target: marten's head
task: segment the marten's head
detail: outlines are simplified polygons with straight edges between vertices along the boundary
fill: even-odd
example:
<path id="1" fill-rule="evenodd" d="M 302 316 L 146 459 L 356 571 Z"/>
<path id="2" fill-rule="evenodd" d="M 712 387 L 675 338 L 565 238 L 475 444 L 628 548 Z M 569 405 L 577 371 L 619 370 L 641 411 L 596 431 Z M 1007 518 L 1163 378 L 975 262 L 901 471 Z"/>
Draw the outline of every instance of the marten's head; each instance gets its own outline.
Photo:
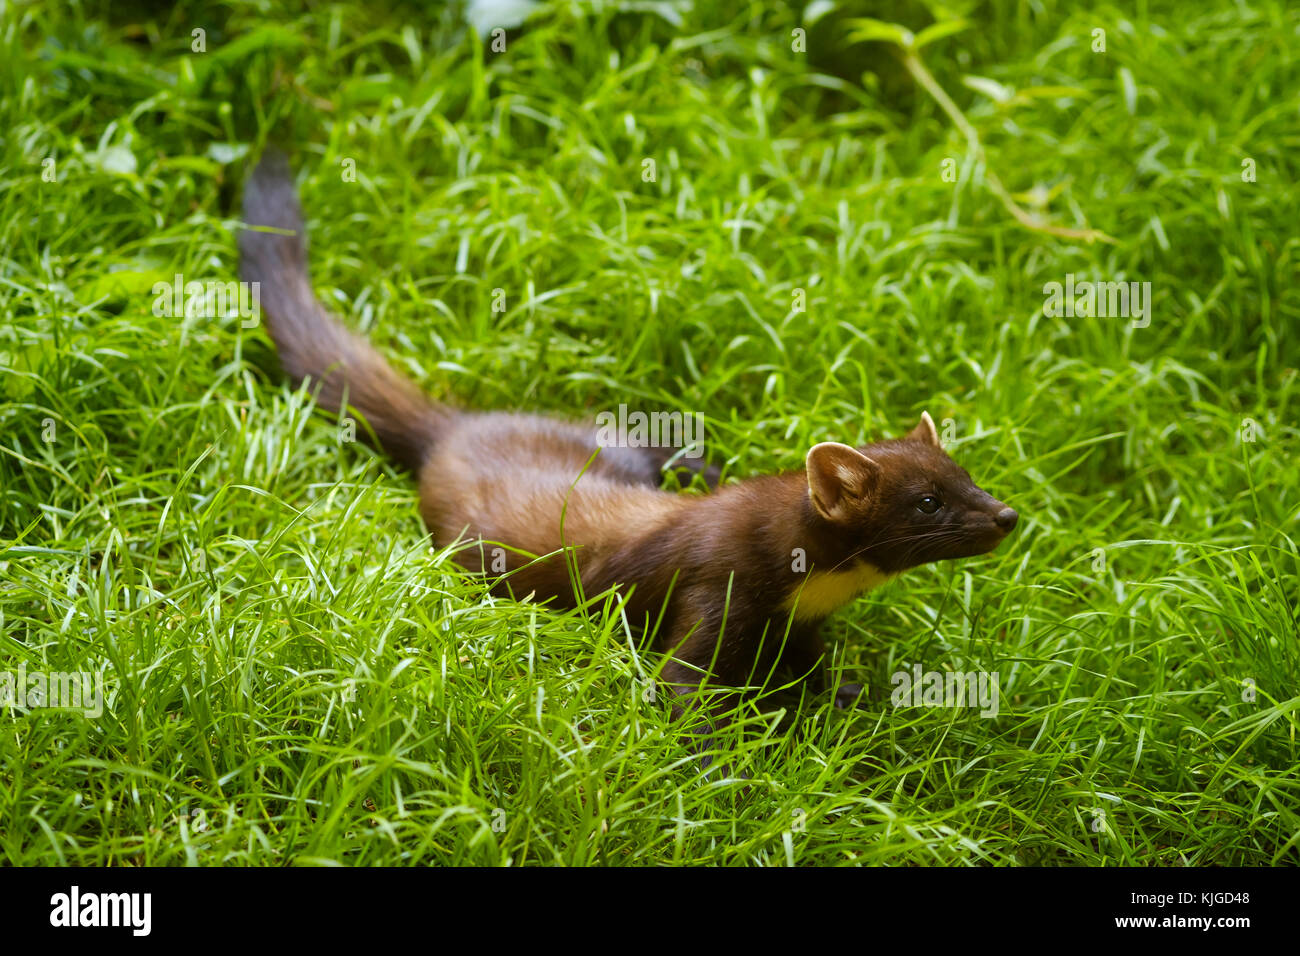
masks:
<path id="1" fill-rule="evenodd" d="M 864 562 L 888 574 L 934 561 L 979 555 L 993 550 L 1017 524 L 1018 513 L 977 486 L 968 474 L 943 451 L 932 418 L 923 412 L 920 423 L 905 437 L 856 448 L 833 442 L 819 443 L 808 452 L 806 464 L 811 504 L 818 516 L 835 528 L 853 562 Z"/>

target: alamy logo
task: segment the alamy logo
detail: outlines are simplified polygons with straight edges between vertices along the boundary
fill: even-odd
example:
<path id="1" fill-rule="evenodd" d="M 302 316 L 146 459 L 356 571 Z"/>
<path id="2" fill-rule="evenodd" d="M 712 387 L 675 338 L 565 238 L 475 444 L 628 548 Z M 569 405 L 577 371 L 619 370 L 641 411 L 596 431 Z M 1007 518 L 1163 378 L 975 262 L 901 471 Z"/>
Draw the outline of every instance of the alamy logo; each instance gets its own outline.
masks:
<path id="1" fill-rule="evenodd" d="M 151 893 L 81 893 L 78 885 L 73 885 L 68 893 L 56 893 L 51 898 L 50 925 L 54 927 L 131 927 L 134 936 L 148 936 L 151 931 Z"/>
<path id="2" fill-rule="evenodd" d="M 244 328 L 251 328 L 257 325 L 260 317 L 260 282 L 184 281 L 183 274 L 176 274 L 172 283 L 161 281 L 154 284 L 151 291 L 155 298 L 151 309 L 155 317 L 216 318 L 238 315 Z"/>
<path id="3" fill-rule="evenodd" d="M 62 672 L 28 671 L 25 663 L 21 663 L 17 672 L 0 671 L 0 706 L 18 707 L 29 710 L 40 708 L 79 710 L 87 717 L 98 718 L 103 714 L 104 692 L 103 672 Z"/>
<path id="4" fill-rule="evenodd" d="M 895 686 L 890 698 L 894 707 L 980 707 L 980 717 L 996 717 L 999 711 L 999 674 L 989 672 L 931 671 L 923 672 L 920 664 L 915 664 L 911 672 L 899 671 L 892 675 L 891 682 Z"/>
<path id="5" fill-rule="evenodd" d="M 1054 281 L 1044 284 L 1043 292 L 1047 299 L 1042 310 L 1046 317 L 1114 317 L 1133 318 L 1132 327 L 1145 328 L 1150 324 L 1151 282 L 1108 282 L 1076 281 L 1074 274 L 1069 273 L 1064 284 Z"/>
<path id="6" fill-rule="evenodd" d="M 703 456 L 703 414 L 699 413 L 627 411 L 627 404 L 619 404 L 617 412 L 603 411 L 596 415 L 597 440 L 599 447 L 654 447 L 683 448 L 682 458 L 698 459 Z"/>

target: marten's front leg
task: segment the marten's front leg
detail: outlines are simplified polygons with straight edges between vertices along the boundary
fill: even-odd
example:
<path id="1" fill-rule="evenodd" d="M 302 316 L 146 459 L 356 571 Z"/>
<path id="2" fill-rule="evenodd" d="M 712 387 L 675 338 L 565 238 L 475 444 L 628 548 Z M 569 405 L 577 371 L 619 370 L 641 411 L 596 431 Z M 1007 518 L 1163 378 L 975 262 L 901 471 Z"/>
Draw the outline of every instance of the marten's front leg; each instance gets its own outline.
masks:
<path id="1" fill-rule="evenodd" d="M 801 679 L 813 694 L 820 694 L 827 689 L 826 652 L 818 624 L 792 624 L 781 655 L 779 666 L 793 677 Z M 865 705 L 862 684 L 843 682 L 835 692 L 835 707 L 842 708 Z"/>
<path id="2" fill-rule="evenodd" d="M 722 614 L 713 595 L 685 592 L 679 596 L 680 606 L 675 610 L 672 632 L 664 648 L 671 656 L 661 671 L 662 683 L 674 694 L 673 717 L 679 719 L 702 707 L 707 719 L 695 732 L 697 752 L 704 753 L 703 764 L 707 768 L 713 759 L 705 752 L 713 747 L 717 736 L 731 721 L 732 713 L 741 700 L 740 691 L 715 695 L 706 705 L 701 699 L 705 687 L 738 688 L 750 682 L 755 652 L 751 645 L 750 623 L 741 614 L 731 613 L 723 627 Z M 730 775 L 729 768 L 724 768 L 724 775 Z"/>

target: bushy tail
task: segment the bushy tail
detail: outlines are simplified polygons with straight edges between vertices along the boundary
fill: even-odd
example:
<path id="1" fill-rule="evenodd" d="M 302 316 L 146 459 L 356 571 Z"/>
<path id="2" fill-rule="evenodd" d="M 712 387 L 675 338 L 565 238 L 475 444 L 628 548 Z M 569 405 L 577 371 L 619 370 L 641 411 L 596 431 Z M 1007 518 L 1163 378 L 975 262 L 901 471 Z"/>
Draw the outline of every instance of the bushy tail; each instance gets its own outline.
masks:
<path id="1" fill-rule="evenodd" d="M 364 339 L 348 331 L 326 312 L 312 292 L 307 267 L 307 247 L 303 217 L 287 159 L 278 151 L 268 150 L 246 183 L 243 207 L 245 224 L 250 227 L 269 226 L 289 233 L 276 233 L 247 228 L 240 231 L 241 279 L 260 284 L 261 312 L 286 372 L 297 385 L 308 377 L 318 389 L 318 404 L 329 412 L 358 415 L 357 434 L 376 439 L 380 448 L 409 469 L 417 471 L 453 413 L 429 399 L 415 384 L 394 370 Z"/>

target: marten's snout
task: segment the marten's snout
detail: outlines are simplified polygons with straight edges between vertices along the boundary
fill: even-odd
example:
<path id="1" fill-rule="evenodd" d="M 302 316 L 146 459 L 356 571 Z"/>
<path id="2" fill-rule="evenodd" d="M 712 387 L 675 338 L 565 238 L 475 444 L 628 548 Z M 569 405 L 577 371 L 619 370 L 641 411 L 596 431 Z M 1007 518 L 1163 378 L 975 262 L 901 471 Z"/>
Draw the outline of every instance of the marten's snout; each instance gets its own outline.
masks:
<path id="1" fill-rule="evenodd" d="M 1015 528 L 1018 522 L 1018 513 L 1013 509 L 1009 507 L 1003 507 L 995 516 L 995 523 L 1002 529 L 1004 533 L 1008 533 Z"/>

